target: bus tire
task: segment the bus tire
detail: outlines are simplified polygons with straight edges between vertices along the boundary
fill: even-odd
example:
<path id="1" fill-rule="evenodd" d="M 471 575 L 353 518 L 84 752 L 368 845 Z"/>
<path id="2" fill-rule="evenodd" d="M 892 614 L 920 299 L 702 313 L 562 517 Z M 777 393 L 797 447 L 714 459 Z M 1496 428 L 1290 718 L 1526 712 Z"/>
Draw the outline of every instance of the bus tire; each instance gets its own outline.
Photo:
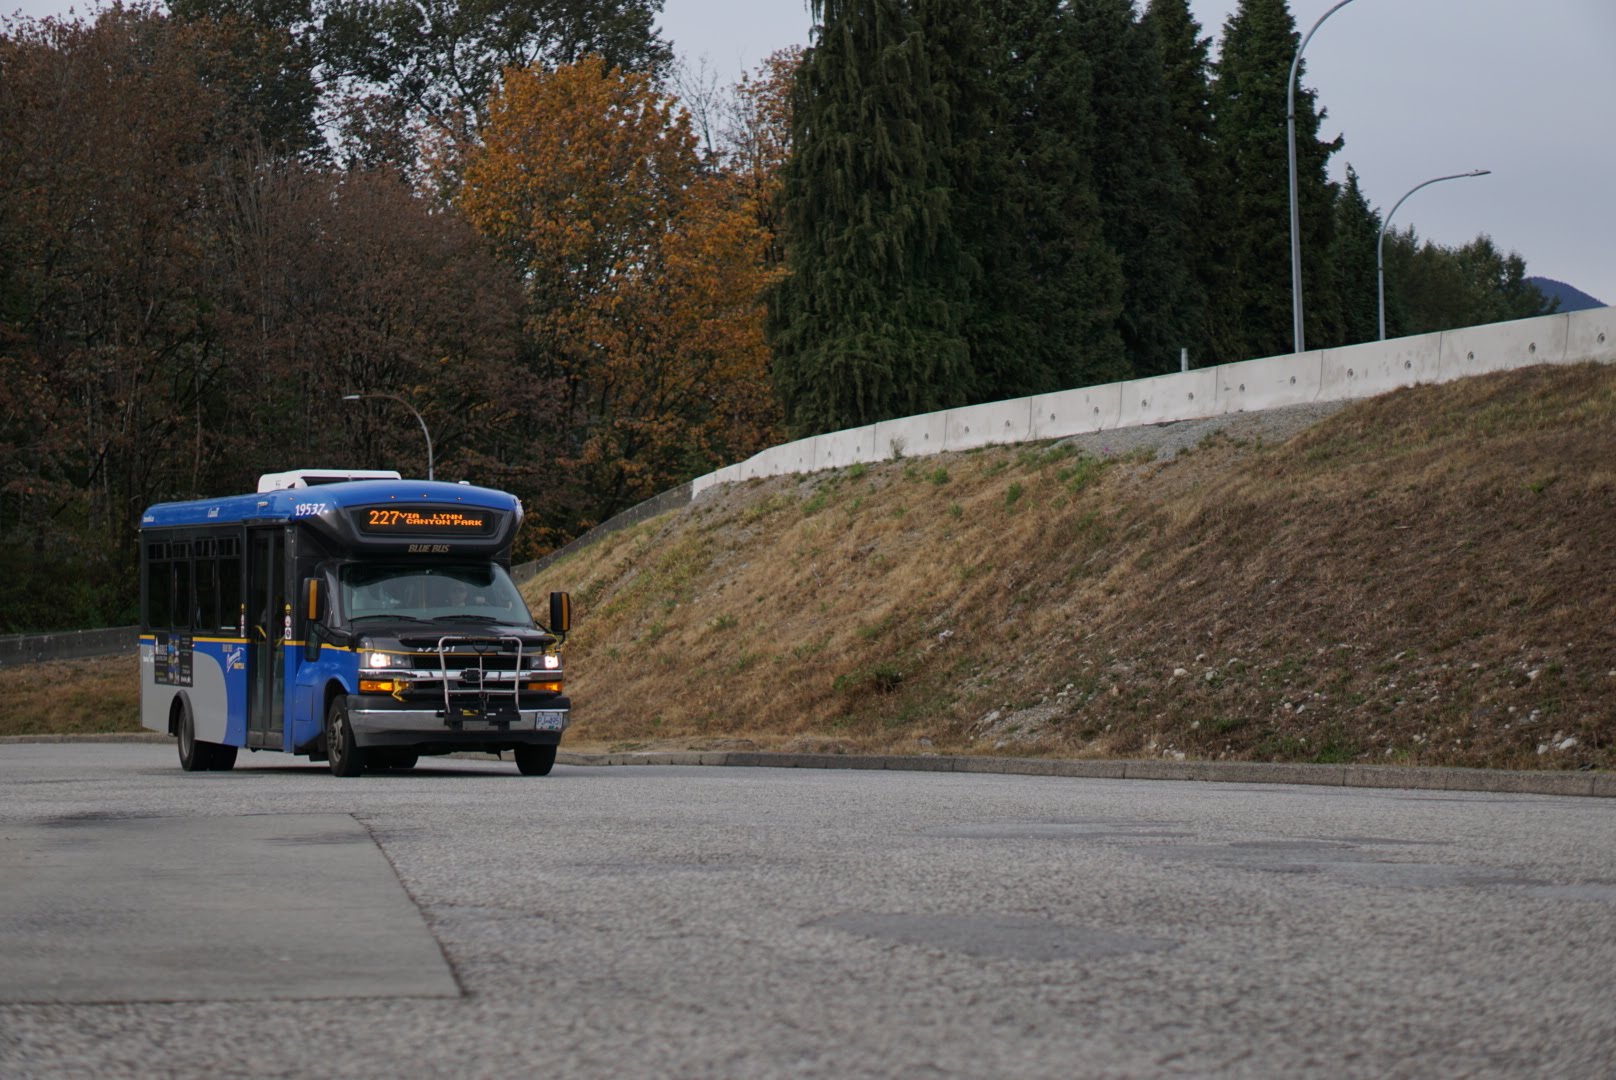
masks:
<path id="1" fill-rule="evenodd" d="M 558 748 L 554 743 L 549 745 L 519 745 L 515 747 L 515 759 L 520 774 L 530 776 L 544 776 L 550 773 L 555 762 Z"/>
<path id="2" fill-rule="evenodd" d="M 193 714 L 188 702 L 181 698 L 178 704 L 179 713 L 176 725 L 177 749 L 182 770 L 187 772 L 208 771 L 210 767 L 211 756 L 206 749 L 206 744 L 199 743 L 195 737 Z"/>
<path id="3" fill-rule="evenodd" d="M 234 767 L 237 747 L 211 743 L 199 740 L 195 736 L 194 717 L 188 700 L 180 697 L 177 701 L 178 716 L 174 722 L 181 768 L 186 771 L 227 771 Z"/>
<path id="4" fill-rule="evenodd" d="M 365 771 L 365 752 L 356 745 L 350 722 L 345 699 L 339 696 L 332 701 L 327 712 L 325 733 L 328 760 L 332 774 L 342 777 L 358 777 Z"/>

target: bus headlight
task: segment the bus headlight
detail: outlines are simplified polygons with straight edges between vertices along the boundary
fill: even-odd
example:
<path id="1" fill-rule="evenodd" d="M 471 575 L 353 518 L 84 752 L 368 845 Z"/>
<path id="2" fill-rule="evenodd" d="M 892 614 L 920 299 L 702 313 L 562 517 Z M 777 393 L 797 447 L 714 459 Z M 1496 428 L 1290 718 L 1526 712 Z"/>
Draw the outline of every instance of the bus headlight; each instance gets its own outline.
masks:
<path id="1" fill-rule="evenodd" d="M 399 659 L 389 654 L 377 652 L 366 653 L 365 666 L 372 669 L 383 669 L 400 665 Z"/>
<path id="2" fill-rule="evenodd" d="M 553 670 L 561 668 L 561 661 L 559 655 L 552 653 L 546 653 L 543 658 L 543 666 L 547 669 Z"/>

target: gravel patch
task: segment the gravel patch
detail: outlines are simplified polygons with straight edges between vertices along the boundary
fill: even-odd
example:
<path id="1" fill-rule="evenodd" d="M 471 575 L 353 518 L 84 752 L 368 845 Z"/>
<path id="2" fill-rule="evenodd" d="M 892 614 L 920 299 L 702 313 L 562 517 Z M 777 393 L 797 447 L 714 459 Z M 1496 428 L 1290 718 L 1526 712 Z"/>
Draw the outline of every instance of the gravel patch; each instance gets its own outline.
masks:
<path id="1" fill-rule="evenodd" d="M 1309 427 L 1337 413 L 1352 402 L 1334 401 L 1313 403 L 1259 411 L 1107 430 L 1064 438 L 1056 445 L 1071 446 L 1096 457 L 1117 457 L 1152 449 L 1158 459 L 1172 459 L 1182 451 L 1194 448 L 1216 433 L 1244 442 L 1282 443 Z"/>

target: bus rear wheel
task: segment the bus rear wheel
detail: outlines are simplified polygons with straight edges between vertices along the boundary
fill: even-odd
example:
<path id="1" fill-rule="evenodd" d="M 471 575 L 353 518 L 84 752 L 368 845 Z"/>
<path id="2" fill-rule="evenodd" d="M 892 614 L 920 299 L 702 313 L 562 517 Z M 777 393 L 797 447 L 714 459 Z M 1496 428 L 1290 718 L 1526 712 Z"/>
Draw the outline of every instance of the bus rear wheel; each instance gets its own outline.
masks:
<path id="1" fill-rule="evenodd" d="M 179 704 L 179 714 L 176 725 L 177 745 L 181 767 L 185 771 L 228 771 L 233 768 L 236 759 L 237 747 L 199 741 L 195 736 L 194 718 L 189 703 L 182 700 Z"/>
<path id="2" fill-rule="evenodd" d="M 342 777 L 358 777 L 365 771 L 365 752 L 356 745 L 345 700 L 339 697 L 332 701 L 327 713 L 325 730 L 327 755 L 331 771 L 334 775 Z"/>
<path id="3" fill-rule="evenodd" d="M 514 750 L 516 763 L 520 774 L 532 776 L 548 775 L 552 769 L 556 758 L 558 746 L 552 745 L 517 745 Z"/>

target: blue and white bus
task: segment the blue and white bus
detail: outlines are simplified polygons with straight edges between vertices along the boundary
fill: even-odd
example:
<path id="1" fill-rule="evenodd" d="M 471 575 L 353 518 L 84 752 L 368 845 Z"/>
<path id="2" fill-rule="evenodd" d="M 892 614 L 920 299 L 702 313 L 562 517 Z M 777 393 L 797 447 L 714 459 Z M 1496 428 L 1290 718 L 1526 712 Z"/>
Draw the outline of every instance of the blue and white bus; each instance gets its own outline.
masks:
<path id="1" fill-rule="evenodd" d="M 512 544 L 524 516 L 519 500 L 508 493 L 462 484 L 401 479 L 394 473 L 307 470 L 264 476 L 256 494 L 151 506 L 143 515 L 140 536 L 142 630 L 140 648 L 142 724 L 176 737 L 181 765 L 187 771 L 232 769 L 240 749 L 278 751 L 326 761 L 337 776 L 413 768 L 421 755 L 511 751 L 522 775 L 549 774 L 570 715 L 560 654 L 571 619 L 568 594 L 551 594 L 548 626 L 537 625 L 508 573 Z"/>

